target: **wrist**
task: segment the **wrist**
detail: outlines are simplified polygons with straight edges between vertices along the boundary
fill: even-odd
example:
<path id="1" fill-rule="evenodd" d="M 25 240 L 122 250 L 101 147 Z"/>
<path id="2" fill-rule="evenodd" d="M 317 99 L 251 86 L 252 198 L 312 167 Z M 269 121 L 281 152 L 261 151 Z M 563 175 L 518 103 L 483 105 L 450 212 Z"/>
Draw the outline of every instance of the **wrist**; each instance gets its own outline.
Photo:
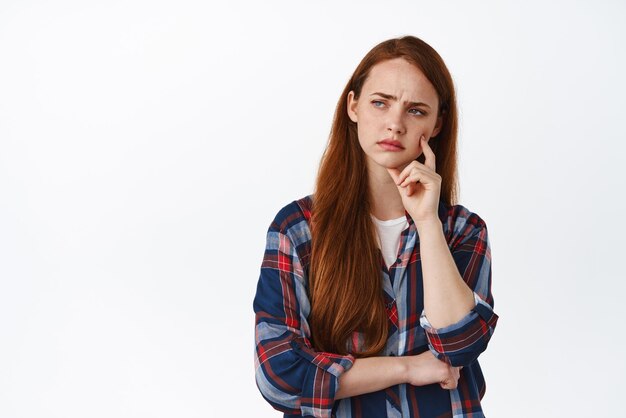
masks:
<path id="1" fill-rule="evenodd" d="M 411 374 L 411 356 L 401 356 L 397 358 L 399 366 L 399 374 L 401 382 L 399 383 L 409 383 Z"/>
<path id="2" fill-rule="evenodd" d="M 431 218 L 427 219 L 418 221 L 414 221 L 417 231 L 427 232 L 434 231 L 441 232 L 443 225 L 439 218 Z"/>

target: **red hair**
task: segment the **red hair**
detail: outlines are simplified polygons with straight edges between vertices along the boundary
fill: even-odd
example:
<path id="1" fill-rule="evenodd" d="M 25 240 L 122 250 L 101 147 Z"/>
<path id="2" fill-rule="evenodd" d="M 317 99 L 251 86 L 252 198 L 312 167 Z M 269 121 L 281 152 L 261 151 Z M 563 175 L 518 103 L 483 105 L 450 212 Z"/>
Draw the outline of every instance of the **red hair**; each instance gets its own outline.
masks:
<path id="1" fill-rule="evenodd" d="M 327 146 L 322 156 L 315 185 L 311 222 L 312 244 L 309 271 L 309 295 L 311 303 L 310 327 L 313 344 L 317 350 L 344 354 L 348 352 L 348 342 L 354 331 L 363 334 L 363 347 L 353 347 L 352 354 L 358 357 L 374 356 L 384 349 L 388 335 L 387 315 L 384 304 L 380 265 L 375 227 L 370 216 L 371 198 L 365 157 L 357 136 L 357 126 L 347 115 L 347 95 L 352 90 L 357 100 L 372 67 L 382 61 L 402 57 L 419 68 L 435 88 L 439 99 L 439 113 L 443 118 L 441 131 L 429 142 L 436 156 L 436 172 L 442 176 L 441 199 L 448 205 L 456 204 L 458 184 L 457 175 L 457 112 L 454 85 L 450 74 L 443 60 L 435 50 L 423 41 L 412 35 L 381 42 L 369 51 L 359 64 L 344 89 L 338 101 Z M 417 160 L 423 162 L 423 153 Z"/>

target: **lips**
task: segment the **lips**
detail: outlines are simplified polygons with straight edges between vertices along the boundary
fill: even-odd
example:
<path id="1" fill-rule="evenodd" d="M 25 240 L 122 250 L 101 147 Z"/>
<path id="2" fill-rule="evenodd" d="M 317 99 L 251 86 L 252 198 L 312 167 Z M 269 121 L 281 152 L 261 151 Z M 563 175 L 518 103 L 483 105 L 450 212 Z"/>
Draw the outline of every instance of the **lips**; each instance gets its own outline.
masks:
<path id="1" fill-rule="evenodd" d="M 377 142 L 380 144 L 386 144 L 395 146 L 399 148 L 404 149 L 400 141 L 394 140 L 387 138 Z"/>

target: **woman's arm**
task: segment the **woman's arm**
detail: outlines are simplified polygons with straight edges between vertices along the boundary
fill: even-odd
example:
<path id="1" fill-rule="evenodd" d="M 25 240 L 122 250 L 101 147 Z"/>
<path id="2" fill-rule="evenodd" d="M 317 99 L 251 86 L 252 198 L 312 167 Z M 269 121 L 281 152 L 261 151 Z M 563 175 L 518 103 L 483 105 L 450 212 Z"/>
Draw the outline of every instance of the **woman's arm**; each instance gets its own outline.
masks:
<path id="1" fill-rule="evenodd" d="M 455 323 L 467 315 L 475 305 L 473 292 L 464 281 L 452 256 L 444 235 L 441 222 L 438 218 L 431 221 L 416 224 L 420 241 L 420 249 L 422 268 L 424 295 L 424 311 L 431 325 L 436 328 L 441 328 Z"/>
<path id="2" fill-rule="evenodd" d="M 420 238 L 420 246 L 424 292 L 424 310 L 420 318 L 420 323 L 425 330 L 431 352 L 438 358 L 453 366 L 462 366 L 470 364 L 485 350 L 494 331 L 498 318 L 493 309 L 493 297 L 491 291 L 491 254 L 486 225 L 482 219 L 461 206 L 455 213 L 449 245 L 446 240 L 440 220 L 416 224 Z"/>
<path id="3" fill-rule="evenodd" d="M 443 388 L 448 389 L 455 388 L 459 377 L 459 368 L 450 366 L 446 363 L 436 358 L 429 350 L 418 355 L 398 357 L 372 357 L 356 359 L 352 367 L 339 377 L 338 388 L 335 398 L 339 399 L 377 391 L 402 383 L 408 383 L 416 386 L 420 386 L 439 382 Z"/>
<path id="4" fill-rule="evenodd" d="M 353 365 L 354 356 L 315 351 L 311 345 L 308 324 L 304 323 L 307 317 L 310 304 L 306 295 L 303 263 L 297 249 L 306 243 L 307 236 L 293 232 L 289 227 L 296 228 L 297 205 L 293 203 L 280 211 L 268 229 L 265 250 L 253 305 L 255 316 L 255 379 L 262 396 L 276 409 L 287 415 L 298 415 L 310 417 L 327 417 L 331 415 L 338 377 Z"/>

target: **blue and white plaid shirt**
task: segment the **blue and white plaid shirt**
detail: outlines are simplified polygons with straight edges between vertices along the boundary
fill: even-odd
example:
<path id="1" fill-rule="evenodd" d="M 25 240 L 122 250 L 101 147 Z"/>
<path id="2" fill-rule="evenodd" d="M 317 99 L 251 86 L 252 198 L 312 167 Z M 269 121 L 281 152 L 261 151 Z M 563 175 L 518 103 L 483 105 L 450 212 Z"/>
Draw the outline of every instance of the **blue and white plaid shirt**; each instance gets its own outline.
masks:
<path id="1" fill-rule="evenodd" d="M 411 356 L 429 350 L 438 358 L 454 366 L 462 366 L 457 388 L 449 391 L 436 384 L 421 386 L 399 384 L 383 390 L 343 399 L 335 400 L 338 377 L 351 367 L 355 359 L 351 354 L 343 355 L 314 351 L 310 341 L 310 329 L 307 321 L 310 311 L 307 274 L 311 245 L 309 222 L 313 205 L 313 194 L 284 205 L 270 224 L 254 302 L 256 353 L 255 360 L 256 382 L 261 394 L 274 408 L 283 412 L 286 417 L 392 418 L 401 417 L 433 418 L 438 417 L 471 418 L 483 417 L 480 401 L 485 393 L 485 382 L 477 358 L 486 348 L 497 322 L 491 290 L 491 256 L 485 221 L 461 205 L 447 206 L 440 200 L 439 215 L 450 251 L 463 279 L 474 292 L 476 305 L 467 315 L 456 323 L 440 329 L 431 327 L 423 311 L 422 273 L 417 229 L 411 217 L 405 212 L 409 225 L 401 234 L 398 260 L 388 269 L 380 253 L 382 279 L 389 320 L 389 336 L 383 356 Z M 362 340 L 357 332 L 349 344 L 360 347 Z"/>

